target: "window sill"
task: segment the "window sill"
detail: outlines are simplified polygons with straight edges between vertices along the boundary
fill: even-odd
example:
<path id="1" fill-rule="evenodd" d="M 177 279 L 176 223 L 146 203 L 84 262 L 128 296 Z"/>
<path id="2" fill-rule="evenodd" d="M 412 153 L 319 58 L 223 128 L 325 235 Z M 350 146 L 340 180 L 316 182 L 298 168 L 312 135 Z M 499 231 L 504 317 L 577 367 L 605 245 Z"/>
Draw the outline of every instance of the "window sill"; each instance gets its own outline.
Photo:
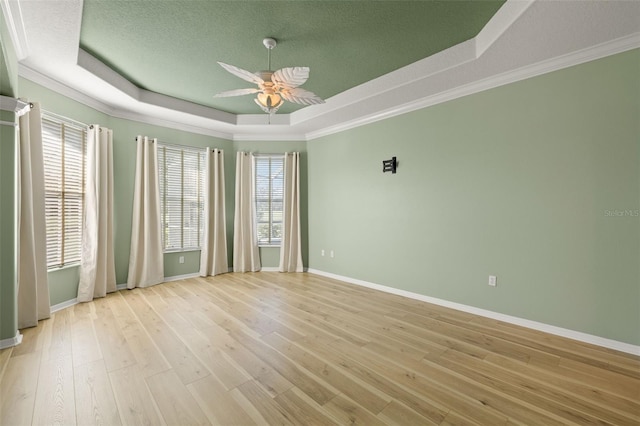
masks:
<path id="1" fill-rule="evenodd" d="M 201 251 L 201 248 L 190 248 L 186 249 L 176 249 L 164 250 L 163 252 L 164 254 L 179 253 L 183 253 L 192 252 Z"/>
<path id="2" fill-rule="evenodd" d="M 52 267 L 47 269 L 47 273 L 62 271 L 67 269 L 74 268 L 78 268 L 81 266 L 80 262 L 76 262 L 78 263 L 74 263 L 58 267 Z"/>

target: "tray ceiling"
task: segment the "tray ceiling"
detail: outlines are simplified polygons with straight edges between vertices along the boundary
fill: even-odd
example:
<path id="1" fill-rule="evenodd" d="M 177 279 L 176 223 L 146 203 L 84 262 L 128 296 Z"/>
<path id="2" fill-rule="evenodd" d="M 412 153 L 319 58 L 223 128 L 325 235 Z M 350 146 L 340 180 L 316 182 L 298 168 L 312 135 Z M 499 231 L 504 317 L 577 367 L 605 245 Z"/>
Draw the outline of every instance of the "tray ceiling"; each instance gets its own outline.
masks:
<path id="1" fill-rule="evenodd" d="M 308 66 L 311 70 L 310 78 L 304 87 L 327 99 L 339 93 L 475 37 L 505 1 L 207 1 L 185 0 L 159 1 L 112 1 L 84 0 L 79 46 L 140 88 L 236 114 L 260 113 L 251 96 L 229 99 L 213 98 L 214 94 L 227 90 L 253 86 L 224 71 L 216 62 L 221 61 L 252 71 L 267 69 L 267 51 L 262 44 L 262 38 L 273 37 L 279 42 L 272 54 L 272 69 L 290 66 Z M 279 112 L 290 113 L 302 107 L 286 102 Z"/>
<path id="2" fill-rule="evenodd" d="M 18 61 L 19 75 L 110 115 L 233 140 L 309 140 L 343 130 L 627 50 L 640 48 L 640 1 L 557 1 L 533 0 L 481 1 L 246 1 L 151 0 L 121 1 L 77 0 L 0 0 L 0 5 Z M 213 99 L 218 91 L 247 87 L 243 81 L 223 71 L 215 61 L 223 61 L 252 71 L 266 68 L 267 55 L 261 41 L 267 35 L 280 40 L 272 58 L 273 69 L 292 65 L 311 67 L 311 76 L 305 87 L 326 99 L 326 104 L 291 108 L 272 116 L 257 111 L 251 97 Z"/>

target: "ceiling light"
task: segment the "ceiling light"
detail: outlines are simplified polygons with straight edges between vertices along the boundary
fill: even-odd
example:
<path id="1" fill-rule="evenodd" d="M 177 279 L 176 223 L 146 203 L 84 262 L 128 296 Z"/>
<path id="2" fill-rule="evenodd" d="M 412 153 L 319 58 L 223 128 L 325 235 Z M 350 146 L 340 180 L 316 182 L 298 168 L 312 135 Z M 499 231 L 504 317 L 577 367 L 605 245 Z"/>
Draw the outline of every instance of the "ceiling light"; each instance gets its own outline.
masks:
<path id="1" fill-rule="evenodd" d="M 220 93 L 214 97 L 223 97 L 238 96 L 257 93 L 255 102 L 265 113 L 274 114 L 283 105 L 284 100 L 303 105 L 308 105 L 324 103 L 324 101 L 314 93 L 298 87 L 306 82 L 309 76 L 309 67 L 293 67 L 283 68 L 276 71 L 271 71 L 271 51 L 278 44 L 274 38 L 266 38 L 262 41 L 268 52 L 268 70 L 259 71 L 255 73 L 224 63 L 218 62 L 224 69 L 246 81 L 257 84 L 258 88 L 237 89 Z"/>

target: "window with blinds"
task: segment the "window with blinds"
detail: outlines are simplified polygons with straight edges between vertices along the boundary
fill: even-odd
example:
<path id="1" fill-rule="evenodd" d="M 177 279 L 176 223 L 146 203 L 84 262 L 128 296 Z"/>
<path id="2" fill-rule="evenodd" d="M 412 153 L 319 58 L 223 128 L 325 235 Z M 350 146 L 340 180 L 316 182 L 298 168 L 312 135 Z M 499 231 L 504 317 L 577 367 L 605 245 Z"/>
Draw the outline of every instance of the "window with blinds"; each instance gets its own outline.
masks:
<path id="1" fill-rule="evenodd" d="M 158 144 L 158 160 L 163 247 L 165 251 L 174 251 L 200 249 L 202 242 L 204 219 L 204 189 L 205 161 L 206 149 Z"/>
<path id="2" fill-rule="evenodd" d="M 43 150 L 45 181 L 45 209 L 47 250 L 47 265 L 49 269 L 62 267 L 80 262 L 83 223 L 83 211 L 86 174 L 86 127 L 78 123 L 68 122 L 56 116 L 44 113 L 42 119 Z"/>
<path id="3" fill-rule="evenodd" d="M 256 217 L 256 229 L 259 246 L 276 246 L 280 245 L 282 237 L 283 202 L 284 174 L 284 157 L 281 155 L 270 155 L 266 156 L 259 156 L 254 158 L 255 172 L 255 195 Z"/>

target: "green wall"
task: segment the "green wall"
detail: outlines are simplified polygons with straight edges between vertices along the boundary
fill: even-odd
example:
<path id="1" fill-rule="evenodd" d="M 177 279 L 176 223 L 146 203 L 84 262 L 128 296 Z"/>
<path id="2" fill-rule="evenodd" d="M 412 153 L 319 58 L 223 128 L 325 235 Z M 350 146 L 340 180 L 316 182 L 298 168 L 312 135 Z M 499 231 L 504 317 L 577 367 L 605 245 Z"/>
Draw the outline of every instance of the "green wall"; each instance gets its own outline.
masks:
<path id="1" fill-rule="evenodd" d="M 229 266 L 232 267 L 235 184 L 235 151 L 240 150 L 264 153 L 283 153 L 289 151 L 300 151 L 302 155 L 301 166 L 301 186 L 306 189 L 306 142 L 236 142 L 138 122 L 109 116 L 28 80 L 20 78 L 20 95 L 42 102 L 42 109 L 86 123 L 96 123 L 113 129 L 114 139 L 114 235 L 116 270 L 116 281 L 120 284 L 126 283 L 127 279 L 130 246 L 131 218 L 132 213 L 136 150 L 135 137 L 140 134 L 155 137 L 164 142 L 200 147 L 215 147 L 225 150 L 225 190 L 227 241 Z M 52 306 L 76 298 L 79 272 L 77 265 L 49 272 L 51 302 Z M 197 273 L 199 271 L 200 251 L 192 251 L 164 253 L 164 276 L 171 277 Z M 263 267 L 277 267 L 279 262 L 279 248 L 260 248 Z M 306 226 L 307 220 L 306 193 L 304 190 L 301 199 L 301 219 L 303 226 L 303 241 L 308 241 Z M 307 250 L 304 244 L 303 249 L 303 258 L 306 264 Z M 184 257 L 184 263 L 179 263 L 180 257 Z"/>
<path id="2" fill-rule="evenodd" d="M 307 145 L 306 141 L 235 141 L 234 146 L 236 151 L 243 151 L 261 154 L 276 154 L 290 152 L 300 152 L 300 216 L 303 264 L 308 266 L 308 193 L 307 189 L 308 185 L 308 179 L 307 166 L 308 162 Z M 280 251 L 280 247 L 259 247 L 262 268 L 279 268 Z"/>
<path id="3" fill-rule="evenodd" d="M 309 142 L 309 263 L 312 268 L 629 343 L 640 345 L 640 166 L 640 51 L 635 50 L 498 88 Z M 381 161 L 397 155 L 399 163 L 397 174 L 382 173 Z M 497 275 L 498 287 L 488 287 L 488 275 Z M 335 251 L 335 257 L 321 256 L 321 249 Z"/>
<path id="4" fill-rule="evenodd" d="M 231 141 L 132 121 L 115 118 L 111 118 L 110 125 L 113 130 L 114 140 L 114 188 L 115 222 L 116 278 L 118 283 L 126 283 L 128 271 L 135 171 L 136 149 L 135 139 L 137 135 L 145 135 L 151 137 L 156 137 L 162 142 L 199 147 L 210 147 L 223 149 L 225 153 L 225 193 L 227 242 L 229 257 L 232 245 L 233 217 L 229 213 L 233 212 L 234 200 L 233 192 L 234 184 L 233 179 L 229 179 L 230 173 L 234 171 L 233 145 Z M 166 277 L 197 273 L 199 269 L 200 251 L 189 251 L 178 253 L 167 253 L 164 257 L 165 263 L 164 268 Z M 179 263 L 179 256 L 185 256 L 185 264 Z"/>
<path id="5" fill-rule="evenodd" d="M 15 338 L 17 327 L 17 315 L 16 306 L 17 294 L 16 290 L 17 276 L 16 238 L 17 222 L 16 198 L 17 194 L 16 160 L 17 156 L 16 132 L 14 127 L 4 125 L 0 125 L 0 200 L 3 200 L 0 204 L 0 340 Z M 0 121 L 14 122 L 16 118 L 14 112 L 0 111 Z"/>
<path id="6" fill-rule="evenodd" d="M 157 138 L 163 142 L 201 147 L 216 147 L 225 150 L 225 175 L 234 177 L 234 166 L 233 145 L 231 141 L 147 124 L 109 116 L 28 80 L 20 78 L 20 94 L 31 99 L 38 100 L 44 110 L 77 120 L 88 124 L 95 123 L 112 129 L 114 137 L 114 236 L 116 271 L 116 281 L 120 284 L 126 283 L 127 279 L 130 247 L 131 219 L 133 204 L 133 188 L 135 172 L 136 145 L 135 137 L 140 134 Z M 73 266 L 49 272 L 51 301 L 52 305 L 64 302 L 76 297 L 78 281 L 78 266 Z M 165 253 L 165 277 L 196 273 L 199 269 L 199 250 L 180 253 Z M 234 212 L 233 180 L 226 179 L 227 235 L 230 254 L 232 240 L 233 218 L 229 212 Z M 178 260 L 181 255 L 185 257 L 185 262 L 181 265 Z"/>
<path id="7" fill-rule="evenodd" d="M 16 262 L 16 240 L 17 218 L 16 202 L 17 190 L 17 150 L 16 130 L 13 126 L 0 125 L 0 201 L 0 265 L 0 340 L 15 338 L 17 329 L 16 292 L 17 275 Z M 0 8 L 0 95 L 14 97 L 17 92 L 17 60 L 13 46 L 9 38 L 2 10 Z M 14 123 L 17 119 L 13 111 L 0 111 L 0 121 Z"/>
<path id="8" fill-rule="evenodd" d="M 640 208 L 640 51 L 634 50 L 307 142 L 229 141 L 108 116 L 29 81 L 19 79 L 19 95 L 40 101 L 45 109 L 86 123 L 99 123 L 114 129 L 116 263 L 118 284 L 126 282 L 129 251 L 136 134 L 145 134 L 169 143 L 217 147 L 225 150 L 227 230 L 230 267 L 232 263 L 235 152 L 241 150 L 263 153 L 301 152 L 303 255 L 305 264 L 312 268 L 634 344 L 640 344 L 640 220 L 636 213 Z M 52 305 L 74 298 L 77 287 L 77 267 L 50 273 Z M 165 277 L 195 273 L 199 265 L 199 251 L 165 254 Z M 0 303 L 2 307 L 0 338 L 14 337 L 5 332 L 5 317 L 15 315 L 5 301 L 15 299 L 4 265 L 13 262 L 3 237 Z M 9 161 L 2 143 L 1 199 L 14 187 L 4 162 Z M 261 248 L 263 267 L 278 266 L 278 248 Z M 0 205 L 0 231 L 5 231 L 16 206 Z M 381 160 L 398 156 L 398 174 L 381 173 Z M 489 274 L 498 276 L 498 287 L 486 286 Z M 0 129 L 3 139 L 14 130 L 8 127 Z M 185 264 L 177 261 L 184 254 Z"/>
<path id="9" fill-rule="evenodd" d="M 19 96 L 30 100 L 40 102 L 42 109 L 82 122 L 89 124 L 94 123 L 108 126 L 109 120 L 108 116 L 84 105 L 54 92 L 23 78 L 19 78 Z M 50 291 L 50 300 L 52 305 L 58 304 L 72 299 L 77 296 L 77 291 L 79 272 L 79 266 L 72 266 L 50 271 L 48 275 Z"/>

